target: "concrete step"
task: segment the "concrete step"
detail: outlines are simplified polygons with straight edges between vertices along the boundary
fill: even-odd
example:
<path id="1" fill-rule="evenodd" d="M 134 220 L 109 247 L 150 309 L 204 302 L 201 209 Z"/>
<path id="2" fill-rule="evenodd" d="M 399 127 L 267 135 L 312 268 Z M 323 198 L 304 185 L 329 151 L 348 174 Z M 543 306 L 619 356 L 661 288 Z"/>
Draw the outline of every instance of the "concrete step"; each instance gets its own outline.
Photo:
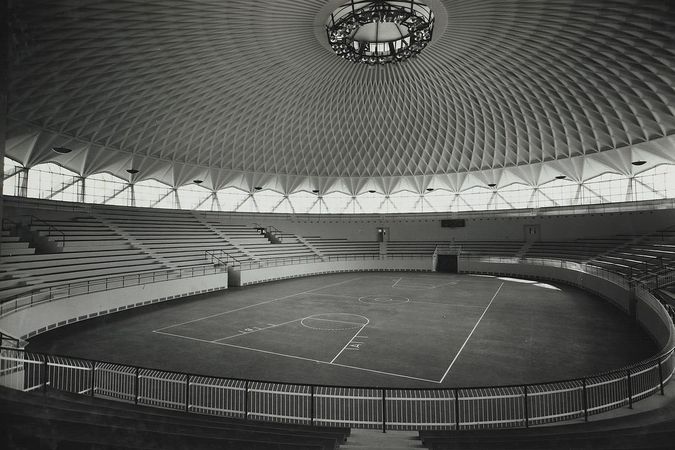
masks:
<path id="1" fill-rule="evenodd" d="M 0 249 L 0 256 L 4 257 L 8 257 L 20 255 L 31 255 L 35 253 L 35 248 L 8 248 L 3 245 Z"/>
<path id="2" fill-rule="evenodd" d="M 352 429 L 351 433 L 346 443 L 340 445 L 340 449 L 359 450 L 398 450 L 421 449 L 427 448 L 422 443 L 418 436 L 418 432 L 404 431 L 387 431 L 386 433 L 376 430 L 370 430 Z"/>

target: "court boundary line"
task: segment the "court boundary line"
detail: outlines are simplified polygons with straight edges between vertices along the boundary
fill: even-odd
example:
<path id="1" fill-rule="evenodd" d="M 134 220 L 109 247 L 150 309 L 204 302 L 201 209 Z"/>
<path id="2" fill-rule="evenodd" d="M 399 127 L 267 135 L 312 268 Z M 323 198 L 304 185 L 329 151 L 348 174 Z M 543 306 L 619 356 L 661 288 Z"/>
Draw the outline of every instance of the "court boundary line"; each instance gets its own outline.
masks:
<path id="1" fill-rule="evenodd" d="M 257 303 L 226 311 L 179 323 L 159 328 L 151 331 L 156 332 L 204 320 L 247 309 L 257 306 L 271 303 L 277 301 L 284 300 L 296 296 L 310 293 L 316 290 L 324 289 L 360 279 L 364 277 L 358 277 L 347 280 L 323 286 L 305 291 L 296 293 L 262 302 Z"/>
<path id="2" fill-rule="evenodd" d="M 330 362 L 332 365 L 335 361 L 344 351 L 356 338 L 359 334 L 370 322 L 371 321 L 367 318 L 366 317 L 367 322 L 361 326 L 357 332 L 354 335 L 337 354 L 333 358 Z"/>
<path id="3" fill-rule="evenodd" d="M 501 290 L 505 282 L 502 282 L 479 318 L 457 353 L 446 370 L 439 383 L 442 383 L 459 357 L 461 353 L 465 347 L 480 323 L 495 299 Z"/>
<path id="4" fill-rule="evenodd" d="M 198 338 L 171 333 L 163 331 L 153 331 L 154 333 L 166 335 L 200 342 L 213 345 L 217 345 L 231 347 L 251 351 L 307 361 L 323 364 L 347 368 L 355 370 L 365 371 L 374 373 L 426 382 L 430 383 L 439 384 L 439 381 L 412 376 L 383 371 L 338 363 L 320 360 L 294 355 L 287 354 L 237 345 L 223 342 L 216 342 Z"/>
<path id="5" fill-rule="evenodd" d="M 212 342 L 217 342 L 225 340 L 236 337 L 252 334 L 257 332 L 266 330 L 299 321 L 304 320 L 304 318 L 301 318 L 277 324 L 270 325 L 265 327 L 259 327 L 252 331 L 248 332 L 240 333 L 222 338 L 212 340 Z"/>

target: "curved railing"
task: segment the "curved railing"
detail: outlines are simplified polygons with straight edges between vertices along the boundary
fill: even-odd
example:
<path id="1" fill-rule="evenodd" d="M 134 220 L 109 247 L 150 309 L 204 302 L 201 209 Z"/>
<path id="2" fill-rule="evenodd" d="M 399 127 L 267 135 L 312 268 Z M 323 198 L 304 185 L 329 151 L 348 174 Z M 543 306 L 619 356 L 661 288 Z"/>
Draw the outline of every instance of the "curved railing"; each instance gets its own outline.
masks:
<path id="1" fill-rule="evenodd" d="M 524 427 L 589 416 L 620 407 L 628 406 L 657 392 L 663 393 L 664 387 L 672 377 L 675 365 L 672 348 L 650 359 L 622 369 L 587 377 L 532 384 L 487 387 L 423 388 L 356 387 L 282 383 L 201 375 L 32 352 L 3 346 L 0 356 L 0 385 L 25 391 L 42 390 L 56 390 L 150 406 L 211 415 L 287 423 L 364 428 L 381 428 L 385 430 L 460 429 Z"/>
<path id="2" fill-rule="evenodd" d="M 586 419 L 590 416 L 621 407 L 632 407 L 634 403 L 662 390 L 675 373 L 675 360 L 672 336 L 673 322 L 661 303 L 643 286 L 631 286 L 618 275 L 596 267 L 556 260 L 479 257 L 481 261 L 551 266 L 580 271 L 634 290 L 634 295 L 652 309 L 667 327 L 670 338 L 666 347 L 656 356 L 627 367 L 586 377 L 520 385 L 473 387 L 409 388 L 335 386 L 285 383 L 209 376 L 39 353 L 6 347 L 0 352 L 0 385 L 26 391 L 51 389 L 163 408 L 182 410 L 195 413 L 290 423 L 403 430 L 525 427 L 572 419 Z"/>
<path id="3" fill-rule="evenodd" d="M 346 255 L 329 255 L 323 256 L 315 255 L 269 258 L 262 259 L 255 261 L 253 260 L 236 263 L 233 267 L 239 270 L 248 270 L 293 265 L 326 262 L 351 261 L 358 261 L 379 260 L 384 259 L 391 260 L 431 258 L 431 254 L 427 253 L 412 253 L 404 255 L 387 255 L 383 257 L 378 254 Z"/>
<path id="4" fill-rule="evenodd" d="M 184 278 L 190 278 L 223 272 L 222 268 L 211 265 L 200 265 L 179 269 L 163 269 L 150 271 L 136 272 L 62 284 L 37 289 L 2 300 L 0 304 L 0 317 L 21 309 L 34 306 L 38 304 L 91 293 L 104 291 Z"/>

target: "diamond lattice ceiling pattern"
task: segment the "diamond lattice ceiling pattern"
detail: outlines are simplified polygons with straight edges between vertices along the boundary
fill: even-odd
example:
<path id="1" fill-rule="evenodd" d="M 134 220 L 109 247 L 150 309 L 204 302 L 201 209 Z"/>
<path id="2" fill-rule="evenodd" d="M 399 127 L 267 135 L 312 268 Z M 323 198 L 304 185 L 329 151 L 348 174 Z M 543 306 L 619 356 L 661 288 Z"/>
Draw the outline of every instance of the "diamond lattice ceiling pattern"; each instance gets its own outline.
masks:
<path id="1" fill-rule="evenodd" d="M 421 191 L 432 182 L 458 188 L 468 176 L 480 181 L 513 176 L 537 183 L 542 174 L 563 173 L 578 178 L 581 165 L 629 171 L 631 158 L 648 156 L 650 163 L 673 161 L 675 126 L 675 3 L 671 1 L 489 0 L 428 0 L 439 21 L 431 44 L 417 57 L 403 63 L 369 67 L 340 60 L 329 48 L 322 27 L 328 13 L 342 2 L 317 0 L 140 1 L 128 0 L 14 0 L 10 2 L 11 55 L 10 60 L 8 155 L 29 166 L 51 159 L 84 175 L 104 171 L 127 177 L 126 168 L 139 168 L 135 179 L 155 178 L 177 186 L 199 177 L 210 188 L 237 186 L 246 189 L 263 184 L 286 193 L 311 186 L 355 192 L 373 183 L 388 192 L 403 183 Z M 75 151 L 60 156 L 49 149 L 65 145 Z"/>

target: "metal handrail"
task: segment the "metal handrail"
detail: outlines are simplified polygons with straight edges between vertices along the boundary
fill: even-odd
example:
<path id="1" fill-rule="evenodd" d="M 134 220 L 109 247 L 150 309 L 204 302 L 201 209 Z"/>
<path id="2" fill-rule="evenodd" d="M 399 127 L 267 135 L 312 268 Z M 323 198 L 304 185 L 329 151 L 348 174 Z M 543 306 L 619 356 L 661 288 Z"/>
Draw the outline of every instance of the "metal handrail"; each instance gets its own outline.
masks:
<path id="1" fill-rule="evenodd" d="M 65 233 L 46 221 L 34 215 L 30 214 L 23 214 L 15 217 L 26 217 L 29 219 L 27 224 L 29 228 L 33 228 L 34 221 L 47 226 L 47 236 L 49 237 L 53 236 L 52 232 L 60 238 L 55 241 L 58 242 L 60 241 L 62 246 L 65 246 L 66 241 L 66 237 Z"/>
<path id="2" fill-rule="evenodd" d="M 421 429 L 420 419 L 436 429 L 488 428 L 527 427 L 534 422 L 543 423 L 560 421 L 582 417 L 587 421 L 590 415 L 625 406 L 632 407 L 634 403 L 659 391 L 663 394 L 665 385 L 672 379 L 675 368 L 672 347 L 648 359 L 623 368 L 585 377 L 516 385 L 428 388 L 329 385 L 292 383 L 224 377 L 167 370 L 37 352 L 0 346 L 0 365 L 11 372 L 0 383 L 20 390 L 59 390 L 120 401 L 131 400 L 135 403 L 158 407 L 180 408 L 187 412 L 248 418 L 253 414 L 260 420 L 283 421 L 284 414 L 289 415 L 298 423 L 314 424 L 318 422 L 353 427 L 392 429 Z M 428 401 L 442 402 L 456 412 L 450 421 L 447 417 L 435 424 L 425 413 L 414 413 Z M 386 412 L 391 408 L 390 401 L 410 408 L 409 422 L 388 421 Z M 272 400 L 263 411 L 250 412 L 251 396 L 270 395 Z M 214 408 L 211 395 L 222 396 L 222 389 L 236 390 L 241 394 L 219 406 Z M 503 408 L 508 403 L 511 417 L 495 421 L 490 405 Z M 109 377 L 96 377 L 97 370 L 134 380 L 125 382 L 111 383 Z M 304 402 L 284 402 L 279 395 L 306 399 L 312 403 L 311 408 L 304 407 Z M 155 389 L 146 389 L 142 398 L 139 387 L 141 383 L 151 384 Z M 200 391 L 198 395 L 185 395 L 193 385 Z M 91 376 L 67 376 L 77 372 L 88 371 Z M 336 402 L 349 403 L 344 409 L 335 406 Z M 17 373 L 20 381 L 11 381 L 11 373 Z M 568 411 L 562 406 L 565 399 L 569 399 Z M 314 408 L 317 403 L 328 406 L 323 408 Z M 592 406 L 589 390 L 594 390 Z M 465 403 L 460 414 L 460 402 Z M 320 418 L 315 411 L 323 411 Z M 551 405 L 543 405 L 547 399 Z"/>
<path id="3" fill-rule="evenodd" d="M 197 277 L 221 272 L 221 270 L 211 265 L 206 264 L 177 269 L 164 269 L 136 272 L 62 284 L 36 289 L 1 300 L 0 307 L 0 317 L 20 309 L 73 296 L 134 286 L 143 285 L 176 279 Z"/>
<path id="4" fill-rule="evenodd" d="M 351 254 L 339 255 L 327 255 L 325 256 L 313 255 L 286 257 L 272 258 L 267 258 L 255 261 L 254 260 L 244 261 L 239 264 L 239 269 L 243 271 L 265 268 L 317 262 L 352 261 L 392 259 L 410 259 L 429 258 L 431 254 L 425 253 L 412 253 L 403 255 L 387 255 L 384 257 L 378 254 L 367 254 L 355 255 Z"/>
<path id="5" fill-rule="evenodd" d="M 450 429 L 526 426 L 577 418 L 587 419 L 591 415 L 634 403 L 664 389 L 675 371 L 674 347 L 669 345 L 656 355 L 628 366 L 584 377 L 515 385 L 464 387 L 414 388 L 319 385 L 218 377 L 133 366 L 4 348 L 0 357 L 2 364 L 25 362 L 19 374 L 23 389 L 28 390 L 40 387 L 51 389 L 55 388 L 116 399 L 132 398 L 135 402 L 161 407 L 175 407 L 176 400 L 181 398 L 176 392 L 190 392 L 191 380 L 202 377 L 195 383 L 201 391 L 211 388 L 215 396 L 224 388 L 239 390 L 245 398 L 217 408 L 202 404 L 209 398 L 185 395 L 184 410 L 205 414 L 231 414 L 273 421 L 288 413 L 289 404 L 279 400 L 279 396 L 296 396 L 337 409 L 340 402 L 348 405 L 334 417 L 325 417 L 333 413 L 330 408 L 311 408 L 310 413 L 305 406 L 296 406 L 291 415 L 298 423 L 324 422 L 333 425 L 359 426 L 372 428 L 374 423 L 384 429 L 419 429 L 422 421 L 428 426 Z M 590 265 L 550 259 L 465 256 L 466 260 L 552 266 L 589 273 L 628 288 L 632 284 L 613 273 Z M 96 368 L 136 377 L 135 392 L 129 392 L 129 383 L 97 386 Z M 456 414 L 438 418 L 438 424 L 425 415 L 426 401 L 433 401 L 453 406 Z M 271 395 L 268 409 L 253 413 L 248 410 L 251 395 Z M 54 370 L 72 370 L 91 370 L 92 377 L 59 376 L 49 381 Z M 393 404 L 402 405 L 411 414 L 403 419 L 387 421 L 387 409 L 395 410 Z M 633 286 L 638 297 L 658 308 L 660 304 L 645 288 Z M 146 383 L 155 383 L 151 396 L 140 398 L 138 386 L 141 379 Z M 497 421 L 492 413 L 495 408 L 509 413 Z M 63 386 L 64 380 L 85 384 L 88 378 L 90 385 Z M 104 364 L 114 365 L 115 369 L 102 368 Z M 23 374 L 24 370 L 35 370 L 34 374 Z M 324 411 L 318 418 L 313 411 Z M 24 383 L 38 383 L 27 387 Z M 12 355 L 23 355 L 23 360 Z M 377 407 L 371 403 L 379 400 Z"/>
<path id="6" fill-rule="evenodd" d="M 0 347 L 19 348 L 21 340 L 12 336 L 9 335 L 1 331 L 0 332 Z M 11 343 L 14 345 L 10 347 L 5 345 L 5 343 Z"/>
<path id="7" fill-rule="evenodd" d="M 267 233 L 271 235 L 276 238 L 283 233 L 279 230 L 279 229 L 272 225 L 264 226 L 254 222 L 253 225 L 256 229 L 257 230 L 263 234 Z"/>
<path id="8" fill-rule="evenodd" d="M 205 250 L 205 259 L 210 259 L 210 263 L 213 264 L 214 259 L 219 263 L 224 266 L 235 266 L 240 264 L 241 262 L 235 257 L 226 252 L 224 249 L 220 249 L 216 250 Z"/>

